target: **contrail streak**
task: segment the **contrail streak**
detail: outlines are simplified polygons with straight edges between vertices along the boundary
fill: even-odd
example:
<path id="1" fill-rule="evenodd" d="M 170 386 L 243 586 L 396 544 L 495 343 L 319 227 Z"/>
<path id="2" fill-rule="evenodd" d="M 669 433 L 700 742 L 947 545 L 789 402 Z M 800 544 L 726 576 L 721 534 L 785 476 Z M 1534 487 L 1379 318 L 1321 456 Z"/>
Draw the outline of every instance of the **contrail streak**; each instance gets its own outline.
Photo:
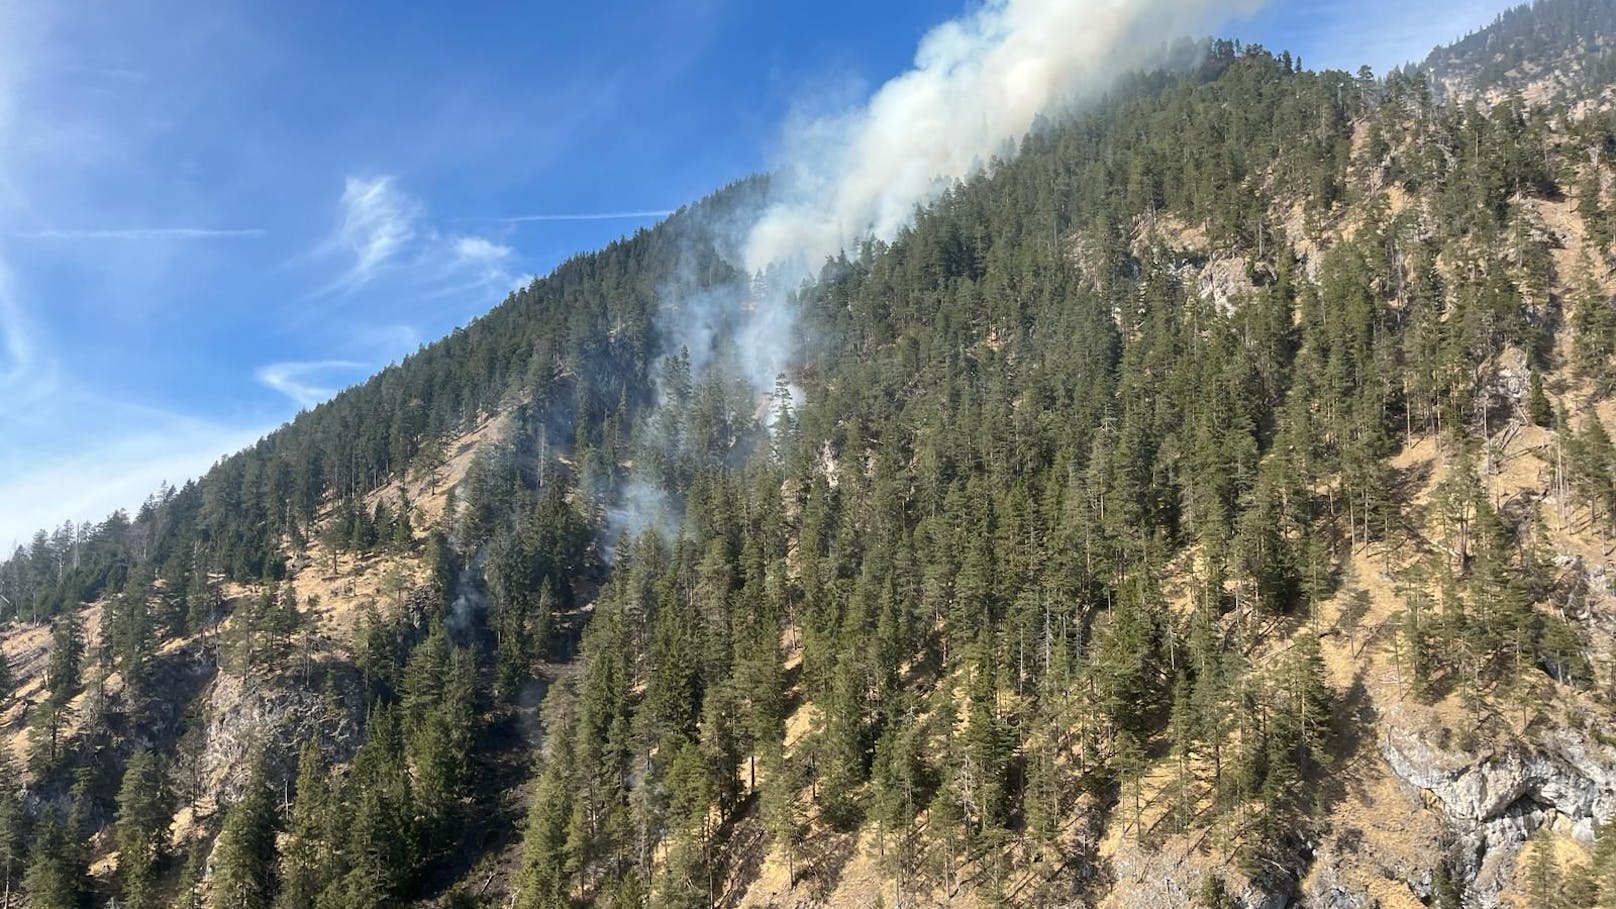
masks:
<path id="1" fill-rule="evenodd" d="M 128 228 L 50 229 L 12 234 L 16 238 L 47 240 L 93 240 L 97 239 L 128 240 L 200 239 L 250 239 L 261 238 L 267 235 L 267 231 L 260 228 L 153 227 L 152 227 Z"/>
<path id="2" fill-rule="evenodd" d="M 579 221 L 647 219 L 664 217 L 674 214 L 673 210 L 637 210 L 631 211 L 584 213 L 550 213 L 530 214 L 496 218 L 490 220 L 509 223 Z"/>

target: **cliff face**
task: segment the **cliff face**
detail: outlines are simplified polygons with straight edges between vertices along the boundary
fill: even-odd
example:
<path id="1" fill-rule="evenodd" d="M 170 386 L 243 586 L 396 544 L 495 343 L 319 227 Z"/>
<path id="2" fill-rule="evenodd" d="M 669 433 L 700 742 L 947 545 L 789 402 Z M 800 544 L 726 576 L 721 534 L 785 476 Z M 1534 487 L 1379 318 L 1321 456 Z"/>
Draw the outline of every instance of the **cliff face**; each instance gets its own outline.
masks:
<path id="1" fill-rule="evenodd" d="M 1447 748 L 1430 741 L 1430 730 L 1406 729 L 1390 722 L 1385 728 L 1381 754 L 1397 777 L 1423 794 L 1431 809 L 1441 812 L 1454 837 L 1450 850 L 1457 871 L 1480 905 L 1497 905 L 1500 893 L 1511 885 L 1515 863 L 1524 844 L 1543 826 L 1591 846 L 1596 826 L 1616 812 L 1616 749 L 1591 740 L 1590 734 L 1560 729 L 1535 733 L 1528 743 L 1495 742 L 1479 753 Z"/>

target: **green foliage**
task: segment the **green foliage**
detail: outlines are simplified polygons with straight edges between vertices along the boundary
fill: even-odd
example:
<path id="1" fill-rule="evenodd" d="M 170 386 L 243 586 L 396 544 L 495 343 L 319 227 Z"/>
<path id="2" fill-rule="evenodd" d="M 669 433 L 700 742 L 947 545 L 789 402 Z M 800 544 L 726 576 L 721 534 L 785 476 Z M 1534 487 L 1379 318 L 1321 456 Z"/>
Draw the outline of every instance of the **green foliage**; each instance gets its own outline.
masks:
<path id="1" fill-rule="evenodd" d="M 86 903 L 88 894 L 87 865 L 77 831 L 67 830 L 59 819 L 51 817 L 44 820 L 35 834 L 31 861 L 22 885 L 29 895 L 29 905 L 38 909 L 78 909 Z"/>
<path id="2" fill-rule="evenodd" d="M 340 829 L 341 817 L 339 806 L 333 805 L 328 767 L 318 741 L 310 738 L 301 750 L 296 778 L 295 800 L 287 823 L 285 846 L 280 850 L 278 870 L 279 888 L 274 901 L 274 909 L 313 909 L 330 882 L 335 850 L 336 835 Z"/>
<path id="3" fill-rule="evenodd" d="M 186 858 L 175 885 L 173 895 L 168 904 L 169 909 L 204 909 L 205 903 L 201 896 L 200 887 L 206 858 L 203 849 L 199 845 L 192 848 Z"/>
<path id="4" fill-rule="evenodd" d="M 0 889 L 9 894 L 14 889 L 27 865 L 27 815 L 22 796 L 18 766 L 8 747 L 0 747 Z"/>
<path id="5" fill-rule="evenodd" d="M 237 665 L 243 668 L 282 665 L 292 650 L 294 636 L 306 620 L 297 602 L 295 589 L 288 583 L 283 585 L 268 585 L 259 596 L 250 598 L 233 616 L 230 625 L 230 648 Z"/>
<path id="6" fill-rule="evenodd" d="M 1522 882 L 1525 895 L 1535 909 L 1562 909 L 1560 870 L 1554 852 L 1553 838 L 1548 826 L 1544 824 L 1530 843 L 1526 853 L 1525 869 Z"/>
<path id="7" fill-rule="evenodd" d="M 1198 905 L 1207 909 L 1235 909 L 1239 904 L 1232 895 L 1228 893 L 1227 886 L 1222 877 L 1214 873 L 1208 873 L 1203 876 L 1197 890 L 1196 900 Z"/>
<path id="8" fill-rule="evenodd" d="M 1552 240 L 1532 204 L 1575 184 L 1596 257 L 1610 219 L 1576 144 L 1603 141 L 1505 93 L 1496 104 L 1440 103 L 1417 73 L 1307 73 L 1290 56 L 1214 41 L 1193 68 L 1129 76 L 1081 112 L 1031 131 L 1016 154 L 947 189 L 904 230 L 831 259 L 790 301 L 807 343 L 767 399 L 744 376 L 745 341 L 722 330 L 710 351 L 684 349 L 658 329 L 661 301 L 711 293 L 751 301 L 774 278 L 737 275 L 713 232 L 763 198 L 768 181 L 750 180 L 515 292 L 501 307 L 128 516 L 39 536 L 0 567 L 10 619 L 55 623 L 32 760 L 54 793 L 74 766 L 115 766 L 110 702 L 128 742 L 163 734 L 161 711 L 141 711 L 164 667 L 157 643 L 168 630 L 216 638 L 224 580 L 252 582 L 218 642 L 223 671 L 265 679 L 285 667 L 306 621 L 284 559 L 318 537 L 335 567 L 387 550 L 421 560 L 429 579 L 417 589 L 397 571 L 352 628 L 352 662 L 304 647 L 304 681 L 367 708 L 360 734 L 304 743 L 284 835 L 264 767 L 224 817 L 210 893 L 229 909 L 356 909 L 473 896 L 440 886 L 478 846 L 509 832 L 490 787 L 514 762 L 485 752 L 530 719 L 531 697 L 547 689 L 515 902 L 525 909 L 586 905 L 710 906 L 760 840 L 784 857 L 794 886 L 824 839 L 870 826 L 899 899 L 937 884 L 954 897 L 968 868 L 986 902 L 1011 902 L 1010 861 L 1070 862 L 1067 820 L 1076 804 L 1107 810 L 1141 843 L 1206 824 L 1253 875 L 1292 866 L 1335 796 L 1328 780 L 1349 726 L 1323 666 L 1321 614 L 1348 567 L 1425 531 L 1389 458 L 1420 435 L 1442 440 L 1445 474 L 1429 505 L 1434 555 L 1410 585 L 1394 640 L 1422 697 L 1455 685 L 1471 705 L 1535 672 L 1594 690 L 1580 621 L 1537 608 L 1559 594 L 1524 513 L 1491 498 L 1486 447 L 1506 406 L 1493 381 L 1500 355 L 1518 347 L 1532 366 L 1526 416 L 1557 434 L 1575 499 L 1602 533 L 1616 528 L 1616 447 L 1590 408 L 1574 433 L 1554 413 L 1541 374 L 1555 366 Z M 152 906 L 170 811 L 164 763 L 141 749 L 127 762 L 114 828 L 125 900 Z M 1616 328 L 1591 260 L 1569 306 L 1573 366 L 1598 389 L 1610 389 Z M 46 854 L 89 837 L 46 818 L 27 867 L 31 905 L 66 907 L 83 898 L 85 854 Z M 388 484 L 412 471 L 435 489 L 460 437 L 498 413 L 508 433 L 481 446 L 432 527 Z M 92 677 L 94 727 L 64 742 L 86 663 L 80 604 L 104 600 L 104 655 Z M 1227 300 L 1194 277 L 1210 258 L 1246 279 Z M 1550 41 L 1510 15 L 1500 30 L 1516 48 Z M 0 790 L 0 870 L 13 871 L 8 810 Z M 1158 813 L 1146 806 L 1160 761 L 1173 772 Z M 1199 902 L 1230 905 L 1222 876 L 1204 877 Z M 104 697 L 107 673 L 122 675 L 128 704 Z M 96 817 L 88 782 L 77 821 Z M 173 766 L 196 757 L 192 731 Z"/>
<path id="9" fill-rule="evenodd" d="M 118 794 L 115 833 L 119 853 L 118 872 L 125 903 L 133 909 L 151 909 L 157 905 L 157 874 L 168 853 L 169 829 L 176 805 L 166 771 L 155 755 L 143 749 L 135 752 L 127 763 L 122 784 Z"/>
<path id="10" fill-rule="evenodd" d="M 255 765 L 241 797 L 227 810 L 214 852 L 212 890 L 212 909 L 270 909 L 274 898 L 277 820 L 265 767 L 260 759 Z"/>

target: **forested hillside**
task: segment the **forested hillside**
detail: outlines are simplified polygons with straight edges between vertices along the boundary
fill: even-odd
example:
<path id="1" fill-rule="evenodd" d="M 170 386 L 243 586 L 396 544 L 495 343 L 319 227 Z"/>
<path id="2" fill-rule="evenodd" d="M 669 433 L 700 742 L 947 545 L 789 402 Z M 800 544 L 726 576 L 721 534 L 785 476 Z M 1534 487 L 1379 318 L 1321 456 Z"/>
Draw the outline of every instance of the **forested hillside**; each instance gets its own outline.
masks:
<path id="1" fill-rule="evenodd" d="M 1616 31 L 1616 9 L 1601 0 L 1557 0 L 1519 6 L 1500 15 L 1489 27 L 1476 31 L 1449 47 L 1436 49 L 1425 62 L 1425 67 L 1440 88 L 1463 95 L 1480 91 L 1520 91 L 1568 102 L 1606 94 L 1616 73 L 1616 60 L 1610 38 Z"/>
<path id="2" fill-rule="evenodd" d="M 1616 894 L 1616 738 L 1616 599 L 1609 559 L 1616 530 L 1616 298 L 1606 4 L 1547 0 L 1387 77 L 1303 70 L 1287 53 L 1212 41 L 1194 66 L 1128 76 L 1081 112 L 1041 121 L 1011 158 L 952 188 L 893 240 L 846 251 L 794 293 L 796 355 L 771 394 L 745 380 L 743 338 L 719 323 L 712 353 L 679 347 L 667 327 L 691 298 L 727 292 L 767 306 L 764 282 L 731 266 L 733 226 L 769 196 L 765 178 L 736 184 L 607 249 L 572 260 L 484 316 L 128 516 L 40 535 L 0 567 L 5 633 L 0 678 L 0 873 L 7 897 L 43 909 L 110 902 L 141 907 L 610 906 L 1610 906 Z M 1572 72 L 1553 92 L 1529 91 L 1510 74 Z"/>

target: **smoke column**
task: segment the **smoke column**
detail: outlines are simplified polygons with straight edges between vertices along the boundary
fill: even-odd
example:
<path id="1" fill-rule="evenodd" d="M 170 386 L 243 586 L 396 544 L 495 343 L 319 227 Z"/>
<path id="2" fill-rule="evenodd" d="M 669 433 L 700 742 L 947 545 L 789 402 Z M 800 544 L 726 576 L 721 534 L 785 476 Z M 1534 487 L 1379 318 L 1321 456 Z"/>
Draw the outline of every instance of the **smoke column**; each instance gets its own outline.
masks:
<path id="1" fill-rule="evenodd" d="M 789 360 L 792 322 L 784 295 L 828 258 L 867 239 L 891 240 L 917 209 L 936 198 L 954 182 L 981 169 L 993 156 L 1007 157 L 1041 114 L 1057 114 L 1105 89 L 1115 75 L 1149 64 L 1176 37 L 1204 34 L 1235 15 L 1253 11 L 1261 0 L 992 0 L 926 33 L 919 45 L 912 68 L 879 88 L 861 108 L 791 127 L 773 182 L 772 201 L 741 242 L 741 264 L 749 274 L 773 269 L 776 289 L 743 321 L 738 342 L 755 385 L 766 389 Z"/>
<path id="2" fill-rule="evenodd" d="M 699 288 L 691 275 L 676 276 L 663 290 L 657 320 L 664 351 L 688 355 L 692 374 L 699 374 L 722 347 L 734 355 L 730 362 L 762 397 L 786 370 L 794 353 L 795 317 L 791 294 L 829 258 L 868 239 L 891 240 L 916 212 L 956 182 L 983 169 L 994 158 L 1009 158 L 1040 114 L 1058 116 L 1104 91 L 1117 75 L 1162 61 L 1175 38 L 1204 34 L 1235 15 L 1252 12 L 1262 0 L 988 0 L 924 35 L 911 69 L 882 85 L 863 105 L 840 114 L 789 124 L 763 209 L 727 225 L 713 225 L 729 247 L 724 255 L 745 274 L 764 278 L 748 287 Z M 653 528 L 671 536 L 679 508 L 657 484 L 637 478 L 618 497 L 608 516 L 609 538 Z"/>

